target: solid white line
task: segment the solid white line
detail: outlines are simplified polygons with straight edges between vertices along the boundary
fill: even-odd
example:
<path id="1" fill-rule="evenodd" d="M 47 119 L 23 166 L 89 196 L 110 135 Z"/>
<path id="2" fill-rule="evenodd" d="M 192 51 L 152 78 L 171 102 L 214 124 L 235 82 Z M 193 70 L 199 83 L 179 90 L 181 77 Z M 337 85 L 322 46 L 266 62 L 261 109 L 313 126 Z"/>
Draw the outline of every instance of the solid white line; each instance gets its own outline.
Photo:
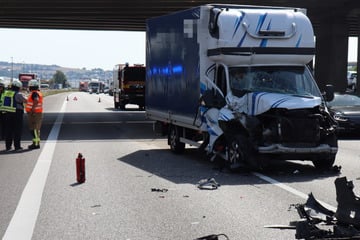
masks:
<path id="1" fill-rule="evenodd" d="M 40 208 L 42 196 L 48 174 L 52 160 L 56 144 L 56 142 L 60 129 L 65 110 L 66 102 L 65 100 L 59 114 L 43 147 L 33 171 L 23 191 L 15 212 L 3 237 L 3 240 L 9 240 L 20 239 L 22 240 L 31 239 L 37 219 Z"/>
<path id="2" fill-rule="evenodd" d="M 276 180 L 262 174 L 255 172 L 252 173 L 252 174 L 267 182 L 268 182 L 289 192 L 302 198 L 306 200 L 307 200 L 308 196 L 308 195 L 297 190 L 291 187 L 279 182 Z M 335 212 L 337 208 L 324 202 L 317 200 L 320 204 L 332 211 Z"/>

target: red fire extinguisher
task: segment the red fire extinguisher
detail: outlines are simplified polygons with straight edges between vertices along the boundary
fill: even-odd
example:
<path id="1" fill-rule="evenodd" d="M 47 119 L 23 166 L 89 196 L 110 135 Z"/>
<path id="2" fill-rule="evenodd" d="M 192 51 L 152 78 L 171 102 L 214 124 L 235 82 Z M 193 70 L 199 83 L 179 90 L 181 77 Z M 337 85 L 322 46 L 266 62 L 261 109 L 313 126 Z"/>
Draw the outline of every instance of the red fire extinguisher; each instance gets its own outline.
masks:
<path id="1" fill-rule="evenodd" d="M 85 157 L 84 159 L 81 153 L 79 153 L 77 158 L 76 159 L 76 166 L 77 182 L 80 183 L 84 183 L 85 181 Z"/>

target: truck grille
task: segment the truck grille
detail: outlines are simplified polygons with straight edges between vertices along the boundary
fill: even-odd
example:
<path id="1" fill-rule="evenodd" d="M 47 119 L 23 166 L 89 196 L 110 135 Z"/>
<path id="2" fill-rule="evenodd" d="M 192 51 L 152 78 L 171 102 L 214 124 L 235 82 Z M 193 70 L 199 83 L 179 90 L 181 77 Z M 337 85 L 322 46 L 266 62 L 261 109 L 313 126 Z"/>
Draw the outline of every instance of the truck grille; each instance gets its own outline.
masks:
<path id="1" fill-rule="evenodd" d="M 296 142 L 297 144 L 301 143 L 301 145 L 312 145 L 320 140 L 320 130 L 319 123 L 318 119 L 314 118 L 282 118 L 280 122 L 281 128 L 280 126 L 281 131 L 279 136 L 279 140 L 283 143 L 287 143 L 287 144 Z"/>

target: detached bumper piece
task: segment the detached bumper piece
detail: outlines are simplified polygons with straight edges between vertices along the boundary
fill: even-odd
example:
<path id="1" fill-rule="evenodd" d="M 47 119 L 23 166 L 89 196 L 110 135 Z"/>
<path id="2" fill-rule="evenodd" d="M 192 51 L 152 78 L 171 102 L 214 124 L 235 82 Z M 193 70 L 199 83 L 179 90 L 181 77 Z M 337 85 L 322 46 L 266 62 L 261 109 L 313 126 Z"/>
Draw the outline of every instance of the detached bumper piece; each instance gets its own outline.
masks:
<path id="1" fill-rule="evenodd" d="M 353 191 L 354 186 L 352 181 L 347 181 L 346 177 L 336 178 L 335 183 L 338 206 L 336 212 L 334 212 L 321 205 L 310 192 L 307 202 L 304 204 L 299 204 L 293 205 L 296 209 L 301 219 L 301 220 L 294 223 L 296 226 L 296 239 L 326 239 L 337 240 L 356 239 L 360 239 L 360 198 L 355 195 Z"/>
<path id="2" fill-rule="evenodd" d="M 294 204 L 290 207 L 295 207 L 301 219 L 298 221 L 293 221 L 288 225 L 271 225 L 265 226 L 266 228 L 289 229 L 297 230 L 295 235 L 296 239 L 315 240 L 351 240 L 356 239 L 360 240 L 360 198 L 354 194 L 353 190 L 354 186 L 352 181 L 347 181 L 346 177 L 342 177 L 335 180 L 336 191 L 338 206 L 335 212 L 323 206 L 320 202 L 316 200 L 312 193 L 309 194 L 305 204 Z"/>
<path id="3" fill-rule="evenodd" d="M 199 189 L 208 190 L 214 190 L 218 188 L 219 186 L 220 188 L 220 184 L 216 182 L 217 181 L 213 178 L 209 178 L 207 179 L 203 179 L 198 182 L 197 186 Z"/>

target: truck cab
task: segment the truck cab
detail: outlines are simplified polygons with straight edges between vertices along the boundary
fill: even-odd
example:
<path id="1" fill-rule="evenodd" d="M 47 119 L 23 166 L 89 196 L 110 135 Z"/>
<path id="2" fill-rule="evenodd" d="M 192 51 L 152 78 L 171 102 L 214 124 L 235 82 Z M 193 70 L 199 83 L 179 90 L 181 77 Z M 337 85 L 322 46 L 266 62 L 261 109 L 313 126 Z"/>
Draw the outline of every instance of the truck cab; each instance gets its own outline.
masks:
<path id="1" fill-rule="evenodd" d="M 28 85 L 29 81 L 37 78 L 37 74 L 33 73 L 19 73 L 19 81 L 23 82 L 22 83 L 22 90 L 26 90 L 28 89 Z"/>
<path id="2" fill-rule="evenodd" d="M 114 107 L 125 111 L 126 104 L 135 104 L 139 106 L 139 109 L 144 109 L 145 105 L 145 88 L 146 68 L 143 64 L 139 64 L 129 65 L 127 62 L 126 64 L 115 65 L 113 76 L 113 87 Z"/>
<path id="3" fill-rule="evenodd" d="M 326 168 L 332 166 L 335 160 L 337 149 L 337 138 L 335 134 L 336 123 L 329 114 L 324 100 L 332 96 L 322 95 L 310 71 L 307 66 L 229 66 L 218 64 L 208 72 L 209 78 L 213 73 L 219 95 L 224 97 L 223 104 L 217 107 L 219 111 L 217 117 L 224 136 L 235 141 L 231 146 L 241 146 L 246 142 L 247 149 L 252 149 L 246 155 L 249 162 L 253 164 L 254 160 L 249 160 L 251 156 L 265 163 L 267 159 L 278 159 L 287 160 L 310 159 L 317 168 Z M 239 155 L 238 150 L 234 150 L 234 157 Z"/>
<path id="4" fill-rule="evenodd" d="M 209 26 L 218 26 L 210 29 L 210 33 L 213 37 L 208 39 L 208 47 L 207 56 L 216 63 L 206 71 L 206 79 L 216 83 L 217 89 L 225 99 L 225 106 L 219 109 L 218 118 L 219 124 L 229 147 L 234 156 L 229 159 L 234 159 L 238 156 L 247 156 L 240 161 L 251 163 L 266 162 L 266 159 L 295 160 L 311 160 L 316 167 L 321 168 L 331 167 L 335 161 L 337 150 L 336 123 L 329 114 L 325 102 L 325 97 L 331 98 L 333 96 L 322 95 L 307 65 L 313 57 L 314 43 L 311 24 L 304 14 L 305 10 L 299 9 L 290 10 L 270 9 L 251 9 L 240 11 L 238 9 L 212 8 Z M 226 25 L 238 26 L 232 32 L 225 28 Z M 203 89 L 210 85 L 204 82 Z M 236 148 L 243 146 L 241 150 Z"/>

